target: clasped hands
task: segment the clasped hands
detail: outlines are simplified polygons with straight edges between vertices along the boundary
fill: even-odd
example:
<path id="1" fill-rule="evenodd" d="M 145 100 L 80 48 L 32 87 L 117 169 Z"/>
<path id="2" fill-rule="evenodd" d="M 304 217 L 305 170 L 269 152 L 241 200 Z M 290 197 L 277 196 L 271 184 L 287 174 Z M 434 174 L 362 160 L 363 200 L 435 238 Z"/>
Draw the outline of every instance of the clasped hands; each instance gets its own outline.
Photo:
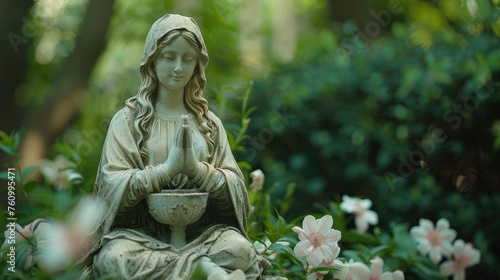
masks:
<path id="1" fill-rule="evenodd" d="M 183 114 L 182 118 L 182 122 L 178 127 L 174 137 L 174 141 L 171 147 L 166 161 L 164 165 L 167 175 L 171 178 L 181 173 L 187 175 L 191 180 L 202 171 L 204 167 L 202 163 L 198 161 L 193 147 L 191 131 L 189 125 L 189 120 L 187 116 Z"/>

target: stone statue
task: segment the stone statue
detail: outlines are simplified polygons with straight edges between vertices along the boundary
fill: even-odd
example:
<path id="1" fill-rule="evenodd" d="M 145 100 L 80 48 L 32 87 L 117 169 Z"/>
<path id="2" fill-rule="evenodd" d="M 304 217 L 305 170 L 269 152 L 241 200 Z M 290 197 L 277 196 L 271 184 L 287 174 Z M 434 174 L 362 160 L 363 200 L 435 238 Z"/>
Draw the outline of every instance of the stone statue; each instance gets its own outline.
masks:
<path id="1" fill-rule="evenodd" d="M 153 24 L 147 36 L 144 55 L 140 67 L 141 85 L 136 95 L 126 101 L 126 106 L 116 113 L 111 122 L 104 145 L 95 185 L 95 193 L 108 207 L 96 226 L 97 244 L 83 261 L 91 271 L 93 278 L 112 274 L 121 279 L 190 279 L 197 268 L 211 279 L 223 279 L 232 274 L 244 275 L 242 279 L 258 279 L 264 268 L 270 265 L 254 248 L 245 232 L 248 212 L 250 207 L 242 174 L 231 152 L 222 122 L 208 109 L 208 103 L 202 94 L 206 83 L 205 70 L 209 61 L 207 50 L 198 25 L 192 18 L 176 15 L 164 15 Z M 199 220 L 187 226 L 185 233 L 186 244 L 177 248 L 169 243 L 171 232 L 168 225 L 157 222 L 148 211 L 147 196 L 165 189 L 192 189 L 209 194 L 206 210 Z"/>

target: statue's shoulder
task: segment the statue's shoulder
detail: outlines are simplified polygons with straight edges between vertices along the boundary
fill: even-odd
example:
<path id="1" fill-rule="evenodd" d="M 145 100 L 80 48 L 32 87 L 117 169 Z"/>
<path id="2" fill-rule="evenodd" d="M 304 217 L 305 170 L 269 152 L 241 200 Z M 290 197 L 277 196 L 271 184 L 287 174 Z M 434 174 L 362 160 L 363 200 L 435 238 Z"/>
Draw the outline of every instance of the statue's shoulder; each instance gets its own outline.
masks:
<path id="1" fill-rule="evenodd" d="M 209 110 L 207 114 L 208 118 L 219 128 L 223 127 L 222 120 L 221 122 L 220 118 L 211 111 Z"/>
<path id="2" fill-rule="evenodd" d="M 135 113 L 133 109 L 127 106 L 125 106 L 118 111 L 116 112 L 111 121 L 110 127 L 115 128 L 123 128 L 123 126 L 127 126 L 132 129 L 135 116 L 134 118 Z"/>

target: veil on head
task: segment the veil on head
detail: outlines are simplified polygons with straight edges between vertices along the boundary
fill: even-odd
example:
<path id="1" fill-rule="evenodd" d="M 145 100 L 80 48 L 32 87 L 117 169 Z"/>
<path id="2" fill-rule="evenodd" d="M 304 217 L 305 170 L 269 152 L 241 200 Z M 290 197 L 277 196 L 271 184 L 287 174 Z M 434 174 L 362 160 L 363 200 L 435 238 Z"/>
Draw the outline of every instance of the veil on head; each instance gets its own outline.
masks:
<path id="1" fill-rule="evenodd" d="M 184 29 L 193 33 L 201 44 L 201 50 L 200 66 L 199 73 L 205 84 L 206 82 L 205 70 L 209 60 L 206 46 L 199 27 L 193 18 L 175 14 L 166 14 L 153 23 L 148 33 L 146 40 L 144 53 L 140 67 L 141 73 L 144 67 L 151 62 L 160 42 L 164 35 L 173 30 Z"/>
<path id="2" fill-rule="evenodd" d="M 144 146 L 144 141 L 149 135 L 149 125 L 153 117 L 154 103 L 153 91 L 156 86 L 156 82 L 151 76 L 151 65 L 157 51 L 165 36 L 170 32 L 174 30 L 185 30 L 191 32 L 196 38 L 200 46 L 200 52 L 197 59 L 198 75 L 196 79 L 191 79 L 192 83 L 188 83 L 187 88 L 192 94 L 184 94 L 184 101 L 189 110 L 195 114 L 200 130 L 205 136 L 210 151 L 212 152 L 215 145 L 214 141 L 211 137 L 213 120 L 208 113 L 208 101 L 202 96 L 206 83 L 206 79 L 205 70 L 209 60 L 207 49 L 199 27 L 193 18 L 183 16 L 176 14 L 167 14 L 155 21 L 151 27 L 146 38 L 144 54 L 140 65 L 141 81 L 141 85 L 136 96 L 130 98 L 126 101 L 126 105 L 134 109 L 137 109 L 134 103 L 138 102 L 141 108 L 138 113 L 134 122 L 134 128 L 138 136 L 137 144 L 140 148 L 141 156 L 144 161 L 147 157 L 147 152 Z"/>

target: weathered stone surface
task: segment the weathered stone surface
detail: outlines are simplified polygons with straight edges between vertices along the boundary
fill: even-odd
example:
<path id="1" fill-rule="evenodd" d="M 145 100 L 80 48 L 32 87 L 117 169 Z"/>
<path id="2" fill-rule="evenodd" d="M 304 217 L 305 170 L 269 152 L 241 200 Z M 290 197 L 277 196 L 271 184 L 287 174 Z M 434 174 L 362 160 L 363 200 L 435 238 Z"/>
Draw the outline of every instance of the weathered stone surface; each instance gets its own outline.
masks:
<path id="1" fill-rule="evenodd" d="M 193 271 L 199 268 L 210 279 L 256 280 L 260 278 L 261 268 L 271 265 L 259 257 L 245 234 L 245 227 L 250 206 L 243 175 L 231 152 L 224 126 L 218 117 L 208 110 L 208 103 L 202 94 L 206 83 L 205 70 L 208 63 L 208 53 L 200 30 L 193 18 L 176 15 L 166 15 L 154 22 L 147 36 L 143 59 L 140 66 L 141 82 L 137 95 L 128 99 L 124 108 L 117 112 L 110 123 L 97 174 L 95 188 L 98 198 L 109 207 L 96 221 L 97 244 L 82 262 L 92 264 L 93 276 L 115 275 L 120 279 L 160 279 L 173 280 L 190 279 Z M 164 189 L 188 189 L 207 194 L 204 201 L 194 204 L 185 200 L 187 195 L 182 195 L 172 202 L 170 195 L 156 195 Z M 225 267 L 233 269 L 228 276 Z"/>

